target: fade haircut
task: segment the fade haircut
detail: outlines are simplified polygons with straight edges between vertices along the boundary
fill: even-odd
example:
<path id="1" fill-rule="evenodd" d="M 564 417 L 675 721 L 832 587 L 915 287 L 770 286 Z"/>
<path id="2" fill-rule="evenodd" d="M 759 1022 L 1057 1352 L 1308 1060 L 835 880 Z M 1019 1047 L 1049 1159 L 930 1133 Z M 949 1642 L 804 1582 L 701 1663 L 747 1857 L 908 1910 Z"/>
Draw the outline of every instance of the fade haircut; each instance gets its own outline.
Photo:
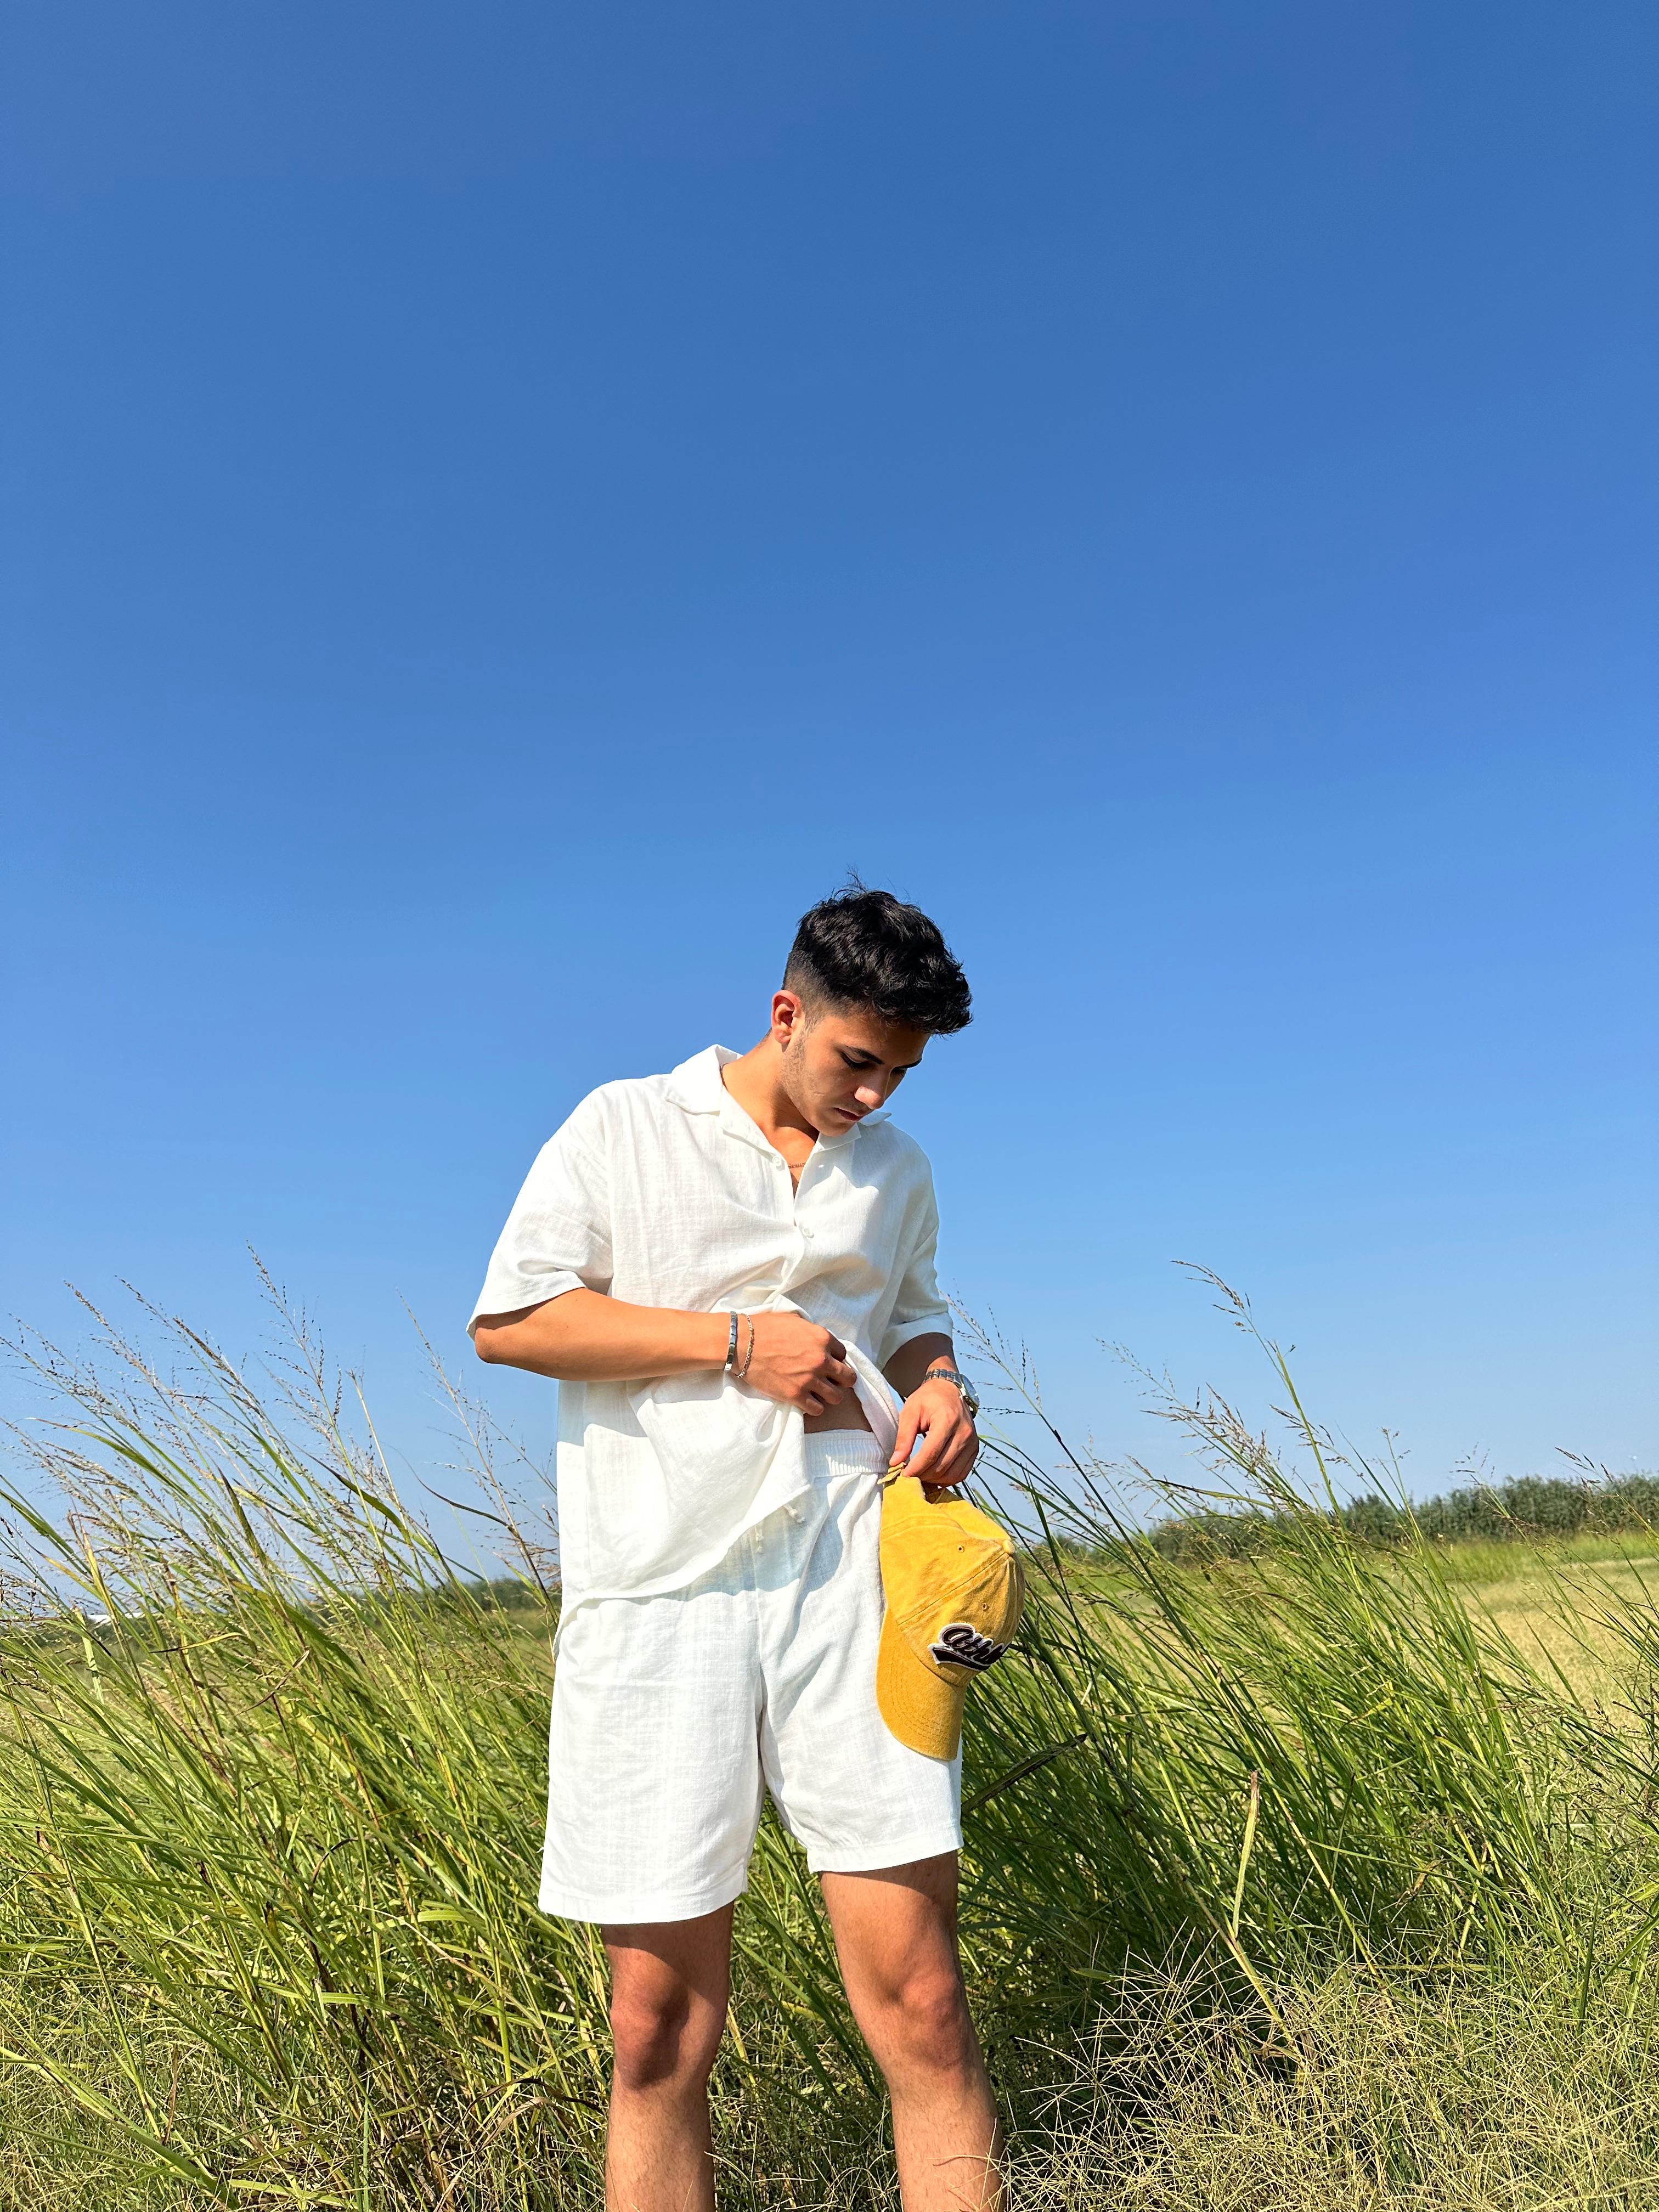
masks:
<path id="1" fill-rule="evenodd" d="M 924 913 L 885 891 L 867 889 L 855 878 L 848 887 L 814 906 L 802 917 L 786 965 L 782 988 L 796 992 L 809 1007 L 824 1003 L 868 1008 L 895 1026 L 922 1030 L 935 1035 L 957 1032 L 970 1022 L 970 994 L 965 977 L 938 927 Z"/>

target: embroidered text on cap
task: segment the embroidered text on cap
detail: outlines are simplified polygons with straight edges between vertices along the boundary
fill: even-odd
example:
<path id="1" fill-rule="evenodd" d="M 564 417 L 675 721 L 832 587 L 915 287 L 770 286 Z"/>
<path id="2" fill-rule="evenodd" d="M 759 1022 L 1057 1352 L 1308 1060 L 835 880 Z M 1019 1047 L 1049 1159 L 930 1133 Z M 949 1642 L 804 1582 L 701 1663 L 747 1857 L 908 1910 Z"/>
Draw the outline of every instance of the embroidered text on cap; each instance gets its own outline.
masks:
<path id="1" fill-rule="evenodd" d="M 930 1655 L 939 1662 L 962 1665 L 980 1671 L 987 1670 L 1003 1656 L 1008 1647 L 986 1636 L 964 1621 L 946 1625 L 930 1648 Z"/>

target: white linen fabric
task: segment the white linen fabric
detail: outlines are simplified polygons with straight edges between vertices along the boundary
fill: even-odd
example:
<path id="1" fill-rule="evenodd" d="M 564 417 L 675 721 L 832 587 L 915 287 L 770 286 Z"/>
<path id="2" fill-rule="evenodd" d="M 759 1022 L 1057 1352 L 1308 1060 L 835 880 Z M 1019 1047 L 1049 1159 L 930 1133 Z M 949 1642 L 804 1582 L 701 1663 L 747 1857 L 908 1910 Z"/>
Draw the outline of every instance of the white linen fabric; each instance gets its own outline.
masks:
<path id="1" fill-rule="evenodd" d="M 679 1590 L 649 1597 L 611 1597 L 582 1606 L 560 1629 L 550 1735 L 550 1787 L 539 1903 L 548 1913 L 611 1925 L 687 1919 L 720 1908 L 743 1892 L 765 1789 L 787 1830 L 805 1845 L 811 1871 L 869 1872 L 960 1848 L 961 1761 L 928 1759 L 900 1743 L 881 1722 L 874 1691 L 883 1606 L 879 1560 L 881 1445 L 866 1431 L 829 1431 L 805 1437 L 806 1488 L 792 1504 L 748 1531 L 718 1566 Z"/>
<path id="2" fill-rule="evenodd" d="M 714 1045 L 665 1075 L 611 1083 L 588 1095 L 538 1156 L 498 1242 L 471 1318 L 528 1309 L 580 1285 L 638 1304 L 702 1311 L 796 1310 L 844 1341 L 884 1465 L 896 1436 L 897 1400 L 879 1370 L 912 1337 L 950 1327 L 933 1273 L 938 1218 L 929 1166 L 919 1146 L 880 1113 L 817 1142 L 794 1187 L 787 1162 L 725 1088 L 720 1070 L 735 1054 Z M 679 1589 L 718 1564 L 748 1532 L 808 1491 L 803 1414 L 714 1370 L 642 1382 L 562 1382 L 556 1457 L 564 1616 L 589 1601 Z"/>

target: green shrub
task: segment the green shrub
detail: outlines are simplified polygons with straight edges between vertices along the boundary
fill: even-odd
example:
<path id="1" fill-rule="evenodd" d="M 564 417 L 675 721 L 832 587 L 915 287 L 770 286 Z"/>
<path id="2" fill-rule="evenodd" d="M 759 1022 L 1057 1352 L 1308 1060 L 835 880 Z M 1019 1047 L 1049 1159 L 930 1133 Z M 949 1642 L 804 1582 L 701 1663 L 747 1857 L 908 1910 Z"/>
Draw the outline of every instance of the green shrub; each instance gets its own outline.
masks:
<path id="1" fill-rule="evenodd" d="M 1659 1535 L 1659 1477 L 1641 1474 L 1617 1477 L 1604 1474 L 1579 1480 L 1531 1475 L 1460 1489 L 1413 1504 L 1370 1491 L 1332 1507 L 1333 1516 L 1349 1534 L 1375 1544 L 1405 1544 L 1419 1537 L 1437 1542 L 1541 1541 L 1583 1534 Z M 1147 1534 L 1159 1556 L 1176 1561 L 1255 1558 L 1281 1532 L 1281 1516 L 1249 1504 L 1231 1510 L 1183 1510 L 1157 1522 Z"/>

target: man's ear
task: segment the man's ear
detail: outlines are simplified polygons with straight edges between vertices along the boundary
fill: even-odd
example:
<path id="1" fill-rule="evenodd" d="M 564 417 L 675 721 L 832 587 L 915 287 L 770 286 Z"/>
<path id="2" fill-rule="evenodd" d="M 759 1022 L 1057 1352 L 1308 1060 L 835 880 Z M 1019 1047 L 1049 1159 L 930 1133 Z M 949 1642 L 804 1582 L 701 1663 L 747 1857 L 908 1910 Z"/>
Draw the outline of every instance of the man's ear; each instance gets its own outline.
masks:
<path id="1" fill-rule="evenodd" d="M 772 1003 L 772 1035 L 781 1049 L 787 1049 L 791 1042 L 803 1034 L 807 1025 L 807 1018 L 804 1003 L 799 994 L 790 990 L 781 989 L 774 994 Z"/>

